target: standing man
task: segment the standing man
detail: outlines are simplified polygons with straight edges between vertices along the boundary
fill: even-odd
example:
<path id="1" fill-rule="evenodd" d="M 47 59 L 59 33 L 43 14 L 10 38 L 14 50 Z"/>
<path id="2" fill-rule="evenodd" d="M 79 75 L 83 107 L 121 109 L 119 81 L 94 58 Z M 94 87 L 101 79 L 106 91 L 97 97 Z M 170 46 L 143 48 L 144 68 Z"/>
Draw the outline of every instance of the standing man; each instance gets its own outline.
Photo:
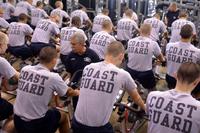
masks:
<path id="1" fill-rule="evenodd" d="M 106 48 L 111 42 L 115 41 L 115 38 L 109 34 L 112 32 L 112 26 L 113 28 L 112 22 L 108 20 L 104 20 L 102 26 L 102 31 L 95 33 L 91 39 L 90 44 L 90 48 L 96 52 L 102 61 L 104 59 Z"/>
<path id="2" fill-rule="evenodd" d="M 101 31 L 102 31 L 102 24 L 104 20 L 108 20 L 112 22 L 109 16 L 108 17 L 109 13 L 109 10 L 105 8 L 102 10 L 102 13 L 97 15 L 97 17 L 96 15 L 93 21 L 93 24 L 92 29 L 93 33 L 95 33 Z"/>
<path id="3" fill-rule="evenodd" d="M 85 37 L 82 33 L 77 32 L 72 35 L 70 40 L 71 44 L 72 51 L 70 52 L 64 61 L 65 61 L 64 64 L 66 68 L 66 71 L 70 73 L 71 77 L 75 74 L 74 73 L 80 70 L 83 70 L 85 66 L 89 65 L 91 63 L 98 62 L 100 61 L 98 55 L 91 49 L 87 47 L 86 48 Z M 74 82 L 78 83 L 79 80 L 82 74 L 82 72 L 75 76 L 72 82 Z M 74 110 L 76 109 L 77 101 L 78 101 L 78 97 L 73 97 L 73 104 Z"/>
<path id="4" fill-rule="evenodd" d="M 138 80 L 143 86 L 145 88 L 150 90 L 154 89 L 154 88 L 156 84 L 154 74 L 152 68 L 152 57 L 154 56 L 162 62 L 164 62 L 164 58 L 161 52 L 161 50 L 157 42 L 154 41 L 149 38 L 151 31 L 151 25 L 149 24 L 142 24 L 140 28 L 140 36 L 129 40 L 127 50 L 128 57 L 127 70 L 130 74 L 134 80 Z"/>
<path id="5" fill-rule="evenodd" d="M 14 128 L 14 125 L 12 121 L 13 109 L 13 105 L 9 103 L 9 102 L 2 98 L 0 93 L 0 121 L 7 119 L 7 120 L 3 126 L 2 129 L 3 130 L 8 133 L 12 133 Z M 19 76 L 19 73 L 11 66 L 7 60 L 2 57 L 0 57 L 0 86 L 1 88 L 2 78 L 5 78 L 7 80 L 17 81 Z M 0 46 L 0 55 L 1 55 L 5 54 L 6 48 L 7 50 L 8 39 L 7 35 L 1 32 L 0 33 L 0 41 L 1 39 Z M 1 130 L 0 131 L 1 133 Z"/>
<path id="6" fill-rule="evenodd" d="M 93 63 L 89 65 L 84 68 L 82 78 L 80 90 L 80 94 L 77 107 L 72 123 L 72 128 L 75 133 L 82 133 L 80 132 L 89 133 L 97 132 L 102 133 L 114 133 L 112 126 L 109 122 L 109 118 L 110 118 L 115 100 L 117 94 L 121 88 L 126 89 L 129 94 L 135 103 L 139 105 L 145 111 L 145 106 L 143 101 L 137 91 L 137 86 L 134 81 L 131 77 L 129 73 L 118 67 L 121 64 L 124 57 L 125 50 L 123 46 L 120 42 L 115 41 L 107 46 L 105 57 L 105 61 L 97 63 Z"/>
<path id="7" fill-rule="evenodd" d="M 180 34 L 181 38 L 180 41 L 173 43 L 168 43 L 166 47 L 166 53 L 167 65 L 167 69 L 166 80 L 168 84 L 168 88 L 171 89 L 175 88 L 176 84 L 175 74 L 176 74 L 178 69 L 182 63 L 188 62 L 192 62 L 200 64 L 200 49 L 197 48 L 190 43 L 194 32 L 192 27 L 188 23 L 181 28 Z"/>
<path id="8" fill-rule="evenodd" d="M 160 133 L 164 132 L 171 133 L 199 133 L 200 131 L 200 102 L 195 99 L 191 96 L 191 92 L 200 81 L 200 66 L 197 64 L 187 62 L 189 63 L 183 63 L 179 68 L 177 72 L 177 82 L 176 87 L 172 90 L 162 92 L 158 91 L 156 91 L 152 92 L 148 95 L 146 104 L 147 106 L 147 114 L 149 115 L 148 128 L 148 133 Z"/>
<path id="9" fill-rule="evenodd" d="M 22 133 L 55 133 L 59 126 L 60 133 L 67 133 L 68 128 L 67 125 L 67 121 L 66 114 L 54 108 L 49 108 L 48 105 L 52 98 L 53 92 L 57 92 L 59 96 L 64 96 L 66 95 L 71 96 L 75 96 L 79 94 L 79 91 L 68 88 L 66 84 L 58 74 L 50 71 L 54 68 L 57 58 L 57 50 L 51 47 L 46 47 L 41 50 L 39 55 L 40 63 L 35 66 L 26 66 L 22 69 L 19 77 L 19 81 L 17 91 L 17 95 L 16 100 L 14 106 L 14 121 L 17 132 Z"/>
<path id="10" fill-rule="evenodd" d="M 196 30 L 195 26 L 193 22 L 187 20 L 188 16 L 187 12 L 185 11 L 181 11 L 179 15 L 179 19 L 177 20 L 172 23 L 171 31 L 171 35 L 170 42 L 175 42 L 180 41 L 181 38 L 180 33 L 182 26 L 184 26 L 186 24 L 192 25 L 191 26 L 193 29 L 193 35 L 195 38 L 196 34 Z"/>
<path id="11" fill-rule="evenodd" d="M 178 8 L 177 9 L 177 5 L 174 1 L 173 3 L 171 3 L 168 9 L 168 11 L 165 16 L 165 20 L 167 27 L 171 27 L 172 23 L 176 20 L 178 19 L 179 13 L 180 12 Z"/>

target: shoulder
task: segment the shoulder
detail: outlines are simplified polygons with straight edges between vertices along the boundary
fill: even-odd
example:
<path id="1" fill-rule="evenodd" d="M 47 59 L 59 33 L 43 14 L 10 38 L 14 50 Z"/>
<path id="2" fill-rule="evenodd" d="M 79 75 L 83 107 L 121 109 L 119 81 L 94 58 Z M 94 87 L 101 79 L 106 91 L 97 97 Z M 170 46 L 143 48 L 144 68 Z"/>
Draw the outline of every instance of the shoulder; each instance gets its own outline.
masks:
<path id="1" fill-rule="evenodd" d="M 87 54 L 92 55 L 98 56 L 96 52 L 92 49 L 91 48 L 87 48 L 86 50 Z"/>
<path id="2" fill-rule="evenodd" d="M 1 64 L 8 63 L 8 62 L 5 58 L 1 57 L 0 58 L 0 62 Z"/>

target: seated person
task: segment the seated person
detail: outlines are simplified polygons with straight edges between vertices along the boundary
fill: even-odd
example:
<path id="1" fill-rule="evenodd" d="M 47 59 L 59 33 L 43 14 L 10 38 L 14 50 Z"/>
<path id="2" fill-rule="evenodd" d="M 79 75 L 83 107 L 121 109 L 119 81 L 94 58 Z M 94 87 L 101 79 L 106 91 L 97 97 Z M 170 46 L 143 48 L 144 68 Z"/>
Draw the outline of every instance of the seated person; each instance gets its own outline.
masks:
<path id="1" fill-rule="evenodd" d="M 71 37 L 71 44 L 72 50 L 69 54 L 65 60 L 64 64 L 66 68 L 66 71 L 70 73 L 70 74 L 72 77 L 74 73 L 79 70 L 83 70 L 85 66 L 91 63 L 92 63 L 100 61 L 98 55 L 91 49 L 87 47 L 86 46 L 85 39 L 84 35 L 78 32 L 75 32 Z M 75 76 L 77 77 L 74 77 L 73 82 L 78 82 L 81 77 L 82 73 L 83 72 L 79 73 L 77 73 L 79 74 Z M 75 110 L 77 102 L 78 101 L 78 97 L 73 97 L 73 104 Z"/>
<path id="2" fill-rule="evenodd" d="M 49 19 L 43 19 L 38 22 L 33 34 L 31 41 L 31 46 L 30 46 L 34 56 L 38 56 L 40 51 L 43 47 L 50 46 L 56 48 L 58 50 L 59 50 L 59 46 L 55 46 L 55 45 L 50 43 L 51 38 L 53 37 L 58 38 L 60 33 L 60 31 L 58 25 L 60 18 L 58 15 L 50 15 Z"/>
<path id="3" fill-rule="evenodd" d="M 57 52 L 55 48 L 50 47 L 46 47 L 41 50 L 39 55 L 40 63 L 34 66 L 25 66 L 21 71 L 19 78 L 19 82 L 17 90 L 17 95 L 16 100 L 14 106 L 14 122 L 16 129 L 18 133 L 52 133 L 56 132 L 58 126 L 60 133 L 66 133 L 68 129 L 67 125 L 67 121 L 66 114 L 54 108 L 49 109 L 48 105 L 52 98 L 54 91 L 58 93 L 59 96 L 66 96 L 64 95 L 73 96 L 77 96 L 79 93 L 79 91 L 69 88 L 59 75 L 56 73 L 51 72 L 56 63 L 57 57 Z"/>
<path id="4" fill-rule="evenodd" d="M 120 42 L 115 41 L 108 45 L 105 56 L 105 61 L 100 62 L 96 63 L 92 63 L 84 68 L 82 78 L 80 90 L 80 95 L 74 117 L 72 121 L 72 125 L 73 133 L 114 133 L 112 126 L 109 122 L 109 119 L 113 110 L 113 106 L 118 92 L 122 88 L 127 91 L 135 103 L 141 107 L 141 109 L 145 110 L 145 105 L 137 90 L 137 86 L 134 81 L 131 77 L 129 73 L 122 69 L 117 67 L 121 64 L 124 57 L 125 50 L 123 46 Z"/>
<path id="5" fill-rule="evenodd" d="M 86 41 L 87 39 L 87 38 L 83 30 L 81 29 L 79 29 L 81 25 L 81 21 L 79 17 L 76 16 L 72 18 L 71 22 L 71 26 L 69 27 L 65 27 L 61 29 L 60 38 L 60 46 L 61 44 L 60 52 L 60 56 L 61 60 L 64 64 L 65 61 L 64 60 L 72 50 L 70 40 L 71 36 L 76 32 L 82 33 L 84 36 Z"/>
<path id="6" fill-rule="evenodd" d="M 154 56 L 160 60 L 162 63 L 164 60 L 164 58 L 161 52 L 161 50 L 157 42 L 154 41 L 149 38 L 149 37 L 151 33 L 151 25 L 149 24 L 142 24 L 140 28 L 140 36 L 129 40 L 127 50 L 128 58 L 128 62 L 126 70 L 130 73 L 133 79 L 137 80 L 142 84 L 144 88 L 151 90 L 154 89 L 155 85 L 156 85 L 155 80 L 155 79 L 152 68 L 152 57 Z"/>
<path id="7" fill-rule="evenodd" d="M 14 127 L 11 120 L 12 120 L 13 110 L 13 105 L 9 103 L 9 102 L 2 98 L 0 93 L 0 121 L 7 119 L 7 120 L 4 125 L 2 129 L 7 132 L 9 133 L 13 131 Z M 0 58 L 0 87 L 1 89 L 1 84 L 2 78 L 6 78 L 8 80 L 14 80 L 14 81 L 18 80 L 19 73 L 11 66 L 7 60 L 1 57 Z M 1 32 L 0 33 L 0 41 L 1 39 L 0 46 L 0 55 L 3 55 L 5 52 L 7 48 L 8 39 L 7 35 Z"/>
<path id="8" fill-rule="evenodd" d="M 156 91 L 149 93 L 146 104 L 147 106 L 147 114 L 149 115 L 148 128 L 148 133 L 165 133 L 163 132 L 170 133 L 199 133 L 200 131 L 200 102 L 195 99 L 191 96 L 191 92 L 200 81 L 200 67 L 198 64 L 192 63 L 183 63 L 179 68 L 177 72 L 177 83 L 174 89 L 162 92 L 158 91 Z"/>
<path id="9" fill-rule="evenodd" d="M 27 24 L 28 18 L 28 16 L 24 14 L 20 14 L 18 18 L 18 22 L 12 22 L 9 27 L 8 31 L 9 43 L 8 52 L 9 52 L 15 56 L 18 57 L 22 58 L 24 60 L 32 56 L 32 52 L 30 48 L 26 43 L 26 36 L 31 36 L 33 32 L 33 29 Z"/>

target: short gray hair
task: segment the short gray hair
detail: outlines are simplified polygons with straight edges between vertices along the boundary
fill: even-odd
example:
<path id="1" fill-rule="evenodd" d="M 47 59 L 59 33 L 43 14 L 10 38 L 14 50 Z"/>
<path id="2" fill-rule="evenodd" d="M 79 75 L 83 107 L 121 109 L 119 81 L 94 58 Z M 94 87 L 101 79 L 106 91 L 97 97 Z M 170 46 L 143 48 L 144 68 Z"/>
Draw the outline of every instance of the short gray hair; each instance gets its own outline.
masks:
<path id="1" fill-rule="evenodd" d="M 0 33 L 0 45 L 7 45 L 8 44 L 8 40 L 9 40 L 7 35 L 5 33 L 1 32 Z"/>
<path id="2" fill-rule="evenodd" d="M 71 41 L 73 38 L 76 42 L 77 43 L 83 43 L 84 44 L 86 40 L 85 39 L 84 35 L 83 34 L 79 32 L 75 32 L 71 37 Z"/>

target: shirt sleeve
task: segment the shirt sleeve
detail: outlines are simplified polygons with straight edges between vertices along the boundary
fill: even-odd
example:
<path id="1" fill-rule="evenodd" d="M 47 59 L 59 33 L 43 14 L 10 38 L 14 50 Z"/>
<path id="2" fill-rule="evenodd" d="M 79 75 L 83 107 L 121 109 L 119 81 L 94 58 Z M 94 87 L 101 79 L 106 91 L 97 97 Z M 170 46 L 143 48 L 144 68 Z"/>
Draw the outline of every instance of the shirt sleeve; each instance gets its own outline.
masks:
<path id="1" fill-rule="evenodd" d="M 88 13 L 83 12 L 82 16 L 84 21 L 90 20 L 89 19 L 89 18 L 87 14 Z"/>
<path id="2" fill-rule="evenodd" d="M 14 6 L 10 6 L 10 12 L 13 13 L 14 13 L 15 9 L 15 7 Z"/>
<path id="3" fill-rule="evenodd" d="M 93 50 L 92 49 L 93 53 L 93 57 L 92 55 L 93 59 L 92 63 L 93 61 L 93 63 L 101 61 L 100 60 L 100 59 L 96 52 Z"/>
<path id="4" fill-rule="evenodd" d="M 2 76 L 8 79 L 12 78 L 16 73 L 16 71 L 9 63 L 6 59 L 0 57 L 0 71 L 1 75 L 4 75 Z"/>
<path id="5" fill-rule="evenodd" d="M 5 28 L 9 28 L 9 23 L 5 20 L 2 18 L 0 20 L 0 27 Z"/>
<path id="6" fill-rule="evenodd" d="M 69 16 L 64 10 L 63 15 L 63 17 L 68 18 L 69 18 Z"/>
<path id="7" fill-rule="evenodd" d="M 121 80 L 123 81 L 123 85 L 122 88 L 127 89 L 125 90 L 130 91 L 137 88 L 137 86 L 135 82 L 132 78 L 130 74 L 128 72 L 124 71 L 123 70 L 123 75 Z"/>
<path id="8" fill-rule="evenodd" d="M 33 33 L 33 29 L 28 25 L 25 25 L 24 30 L 24 34 L 27 35 L 31 35 Z"/>
<path id="9" fill-rule="evenodd" d="M 161 31 L 162 33 L 167 32 L 166 26 L 165 26 L 164 22 L 160 21 L 161 23 Z"/>
<path id="10" fill-rule="evenodd" d="M 155 57 L 156 55 L 156 57 L 160 55 L 161 54 L 161 50 L 157 42 L 154 42 L 153 49 L 153 53 Z"/>
<path id="11" fill-rule="evenodd" d="M 47 19 L 48 15 L 43 9 L 42 11 L 42 15 L 45 19 L 46 17 Z"/>
<path id="12" fill-rule="evenodd" d="M 196 29 L 194 24 L 192 22 L 191 24 L 193 31 L 194 36 L 196 33 Z"/>
<path id="13" fill-rule="evenodd" d="M 57 24 L 53 24 L 52 27 L 52 33 L 56 35 L 58 35 L 60 32 L 59 28 Z"/>
<path id="14" fill-rule="evenodd" d="M 52 79 L 52 83 L 51 81 L 53 88 L 53 90 L 57 92 L 59 96 L 63 96 L 67 93 L 68 87 L 61 77 L 57 74 L 55 74 Z"/>

